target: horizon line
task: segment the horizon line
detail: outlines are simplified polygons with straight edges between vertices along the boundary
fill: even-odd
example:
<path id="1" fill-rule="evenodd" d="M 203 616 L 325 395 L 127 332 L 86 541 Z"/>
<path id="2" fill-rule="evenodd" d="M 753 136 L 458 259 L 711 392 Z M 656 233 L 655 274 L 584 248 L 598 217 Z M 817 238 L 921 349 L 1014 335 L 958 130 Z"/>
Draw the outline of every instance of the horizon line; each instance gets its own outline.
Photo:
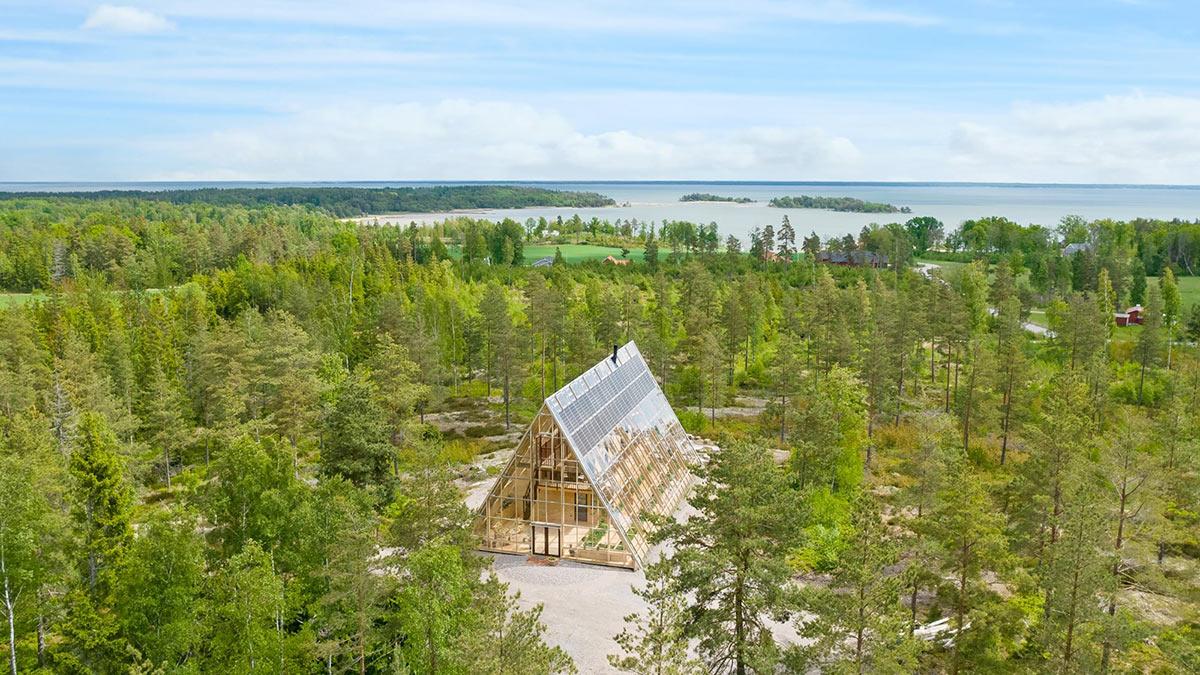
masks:
<path id="1" fill-rule="evenodd" d="M 184 180 L 155 179 L 151 180 L 56 180 L 14 181 L 0 180 L 0 185 L 23 186 L 72 186 L 170 185 L 203 187 L 226 186 L 302 187 L 309 186 L 401 185 L 435 186 L 442 185 L 548 185 L 563 184 L 586 185 L 728 185 L 809 186 L 970 187 L 1033 188 L 1121 188 L 1200 189 L 1200 184 L 1138 183 L 995 181 L 941 181 L 801 180 L 772 180 L 632 179 L 627 180 L 583 179 L 378 179 L 358 180 L 354 179 L 320 180 L 221 179 L 211 180 L 198 179 Z"/>

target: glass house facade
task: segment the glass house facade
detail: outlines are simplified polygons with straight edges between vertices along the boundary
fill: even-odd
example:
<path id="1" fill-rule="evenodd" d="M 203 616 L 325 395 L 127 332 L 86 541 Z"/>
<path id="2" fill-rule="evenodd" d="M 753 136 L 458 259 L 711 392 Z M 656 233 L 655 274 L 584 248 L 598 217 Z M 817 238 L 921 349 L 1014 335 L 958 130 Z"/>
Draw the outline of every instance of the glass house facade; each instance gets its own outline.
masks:
<path id="1" fill-rule="evenodd" d="M 693 446 L 632 341 L 547 398 L 477 513 L 475 529 L 484 551 L 551 556 L 593 563 L 633 568 L 646 564 L 651 530 L 644 514 L 672 515 L 692 484 L 688 464 L 696 459 Z"/>

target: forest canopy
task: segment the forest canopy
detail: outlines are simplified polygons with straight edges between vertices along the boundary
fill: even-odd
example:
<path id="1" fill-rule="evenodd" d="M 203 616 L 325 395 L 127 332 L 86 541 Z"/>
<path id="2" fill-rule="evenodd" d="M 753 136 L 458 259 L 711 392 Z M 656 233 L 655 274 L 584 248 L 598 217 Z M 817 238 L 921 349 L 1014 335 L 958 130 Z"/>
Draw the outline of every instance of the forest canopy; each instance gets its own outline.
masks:
<path id="1" fill-rule="evenodd" d="M 554 190 L 539 187 L 491 185 L 436 186 L 375 188 L 357 187 L 212 188 L 153 190 L 105 190 L 56 193 L 54 198 L 93 201 L 124 199 L 168 202 L 174 204 L 209 204 L 219 206 L 237 205 L 250 207 L 271 206 L 310 206 L 339 217 L 394 213 L 451 211 L 463 209 L 545 207 L 598 207 L 615 205 L 614 200 L 598 193 Z M 44 193 L 0 193 L 0 200 L 45 197 Z"/>
<path id="2" fill-rule="evenodd" d="M 428 227 L 349 222 L 303 206 L 220 206 L 126 199 L 90 201 L 44 197 L 0 203 L 0 282 L 6 290 L 38 290 L 0 308 L 0 588 L 12 591 L 0 610 L 9 630 L 0 647 L 12 669 L 61 672 L 554 673 L 574 670 L 539 605 L 520 602 L 490 558 L 477 553 L 464 493 L 489 485 L 546 396 L 629 340 L 635 341 L 687 432 L 708 441 L 689 518 L 655 531 L 666 554 L 632 584 L 648 610 L 593 638 L 619 668 L 637 672 L 1197 672 L 1199 664 L 1200 360 L 1180 251 L 1155 248 L 1192 225 L 1065 221 L 1054 231 L 984 217 L 943 236 L 941 222 L 917 218 L 828 239 L 798 237 L 788 220 L 753 232 L 748 247 L 711 224 L 451 220 Z M 644 249 L 628 266 L 588 261 L 530 267 L 524 250 L 542 231 L 638 240 Z M 823 263 L 820 251 L 881 253 L 887 266 Z M 916 270 L 907 261 L 926 247 L 970 261 Z M 1117 328 L 1112 311 L 1140 295 L 1143 324 Z M 1043 314 L 1049 330 L 1030 330 L 1035 311 Z M 804 641 L 777 640 L 784 623 Z"/>

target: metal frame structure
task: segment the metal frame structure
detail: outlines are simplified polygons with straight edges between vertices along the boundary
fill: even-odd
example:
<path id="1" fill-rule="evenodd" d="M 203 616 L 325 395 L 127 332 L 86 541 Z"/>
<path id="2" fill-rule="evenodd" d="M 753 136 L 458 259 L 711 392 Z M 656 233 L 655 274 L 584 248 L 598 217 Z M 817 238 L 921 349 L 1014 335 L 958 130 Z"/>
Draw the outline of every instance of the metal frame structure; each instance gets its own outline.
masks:
<path id="1" fill-rule="evenodd" d="M 692 481 L 688 465 L 697 458 L 694 448 L 634 343 L 630 342 L 546 399 L 510 460 L 478 510 L 475 525 L 481 549 L 495 552 L 552 556 L 592 563 L 632 568 L 646 564 L 653 526 L 645 515 L 671 516 L 687 493 Z"/>

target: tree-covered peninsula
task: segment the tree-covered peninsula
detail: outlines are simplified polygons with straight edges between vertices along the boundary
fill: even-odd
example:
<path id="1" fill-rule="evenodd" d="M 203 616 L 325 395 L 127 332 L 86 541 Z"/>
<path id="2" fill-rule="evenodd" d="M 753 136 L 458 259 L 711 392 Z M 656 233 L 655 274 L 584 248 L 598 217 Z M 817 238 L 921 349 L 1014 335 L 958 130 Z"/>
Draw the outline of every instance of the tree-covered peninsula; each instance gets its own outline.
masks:
<path id="1" fill-rule="evenodd" d="M 317 208 L 339 218 L 369 214 L 436 212 L 464 209 L 489 209 L 535 207 L 598 207 L 615 205 L 614 199 L 594 192 L 561 191 L 537 187 L 494 185 L 458 185 L 454 186 L 387 187 L 374 188 L 344 187 L 211 188 L 159 190 L 111 190 L 85 191 L 57 194 L 56 198 L 98 201 L 117 199 L 131 199 L 167 202 L 180 205 L 201 203 L 217 206 L 307 206 Z M 41 196 L 28 193 L 0 193 L 0 199 Z"/>

